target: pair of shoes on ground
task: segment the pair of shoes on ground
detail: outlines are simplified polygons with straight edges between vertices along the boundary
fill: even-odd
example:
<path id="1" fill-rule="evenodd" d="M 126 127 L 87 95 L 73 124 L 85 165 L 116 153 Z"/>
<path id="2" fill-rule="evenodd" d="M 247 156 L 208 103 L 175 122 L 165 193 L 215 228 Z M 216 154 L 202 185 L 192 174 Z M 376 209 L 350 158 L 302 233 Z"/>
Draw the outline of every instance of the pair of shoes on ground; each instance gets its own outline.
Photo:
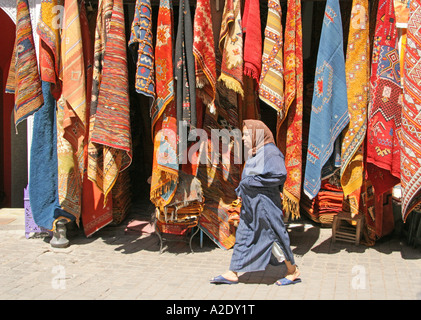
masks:
<path id="1" fill-rule="evenodd" d="M 212 279 L 210 281 L 211 284 L 230 284 L 228 285 L 234 284 L 238 284 L 239 282 L 238 280 L 236 281 L 229 280 L 224 277 L 221 275 L 217 276 Z M 301 282 L 301 279 L 299 278 L 294 279 L 296 280 L 290 280 L 284 277 L 284 278 L 279 279 L 276 283 L 276 285 L 281 286 L 290 285 L 295 284 Z"/>

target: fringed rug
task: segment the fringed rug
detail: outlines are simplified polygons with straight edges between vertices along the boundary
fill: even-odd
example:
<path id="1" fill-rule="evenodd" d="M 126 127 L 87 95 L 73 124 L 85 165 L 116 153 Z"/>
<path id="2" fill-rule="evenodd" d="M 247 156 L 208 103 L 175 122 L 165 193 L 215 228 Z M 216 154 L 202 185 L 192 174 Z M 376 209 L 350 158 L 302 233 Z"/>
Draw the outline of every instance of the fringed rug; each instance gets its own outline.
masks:
<path id="1" fill-rule="evenodd" d="M 283 205 L 286 219 L 290 216 L 294 219 L 300 217 L 300 210 L 299 206 L 301 194 L 302 176 L 302 131 L 303 109 L 303 68 L 302 35 L 301 4 L 300 0 L 289 0 L 287 4 L 288 6 L 285 35 L 284 58 L 285 100 L 284 113 L 278 115 L 277 124 L 277 144 L 279 148 L 285 152 L 285 163 L 288 175 L 283 188 Z"/>
<path id="2" fill-rule="evenodd" d="M 379 196 L 400 182 L 400 145 L 399 138 L 401 127 L 402 97 L 402 89 L 400 85 L 400 63 L 398 47 L 398 35 L 395 23 L 394 0 L 380 2 L 377 14 L 377 22 L 373 47 L 371 78 L 371 101 L 368 114 L 367 141 L 367 172 L 375 191 Z"/>
<path id="3" fill-rule="evenodd" d="M 194 29 L 193 34 L 194 38 L 193 43 L 193 52 L 195 59 L 196 87 L 198 88 L 197 92 L 205 105 L 214 108 L 214 104 L 216 93 L 216 60 L 214 44 L 214 39 L 211 10 L 210 0 L 197 0 L 194 21 Z"/>
<path id="4" fill-rule="evenodd" d="M 174 30 L 172 4 L 165 0 L 161 0 L 158 15 L 158 28 L 157 41 L 155 49 L 156 67 L 156 103 L 153 109 L 152 116 L 154 143 L 153 166 L 151 184 L 150 198 L 156 207 L 162 208 L 169 204 L 173 197 L 177 189 L 178 178 L 179 174 L 178 150 L 177 127 L 177 116 L 175 106 L 173 67 L 173 36 Z"/>
<path id="5" fill-rule="evenodd" d="M 33 32 L 28 4 L 28 0 L 18 0 L 16 3 L 16 37 L 15 44 L 6 85 L 6 93 L 11 93 L 15 95 L 14 118 L 15 127 L 16 126 L 39 109 L 43 104 L 43 97 L 41 81 L 38 71 L 38 65 L 33 36 Z"/>
<path id="6" fill-rule="evenodd" d="M 244 95 L 243 86 L 243 67 L 244 63 L 243 58 L 243 39 L 241 25 L 241 0 L 227 0 L 224 7 L 219 38 L 219 50 L 222 56 L 221 68 L 221 72 L 218 79 L 219 81 L 223 81 L 226 87 L 238 93 L 242 96 Z"/>
<path id="7" fill-rule="evenodd" d="M 364 166 L 363 159 L 363 142 L 366 136 L 367 124 L 367 111 L 369 88 L 369 52 L 370 48 L 369 39 L 368 0 L 354 0 L 349 29 L 347 54 L 346 59 L 346 64 L 348 107 L 350 118 L 350 122 L 343 132 L 341 158 L 341 183 L 345 197 L 350 204 L 351 214 L 355 215 L 361 212 L 359 208 L 361 189 L 363 181 Z"/>
<path id="8" fill-rule="evenodd" d="M 332 155 L 336 139 L 349 122 L 345 68 L 341 14 L 339 5 L 339 1 L 328 0 L 326 4 L 318 54 L 314 82 L 314 90 L 310 123 L 307 157 L 304 184 L 304 192 L 311 199 L 316 196 L 320 188 L 323 167 Z"/>
<path id="9" fill-rule="evenodd" d="M 421 157 L 421 89 L 419 77 L 421 73 L 420 65 L 421 57 L 420 53 L 421 47 L 421 37 L 420 33 L 421 21 L 421 1 L 417 0 L 412 0 L 410 6 L 410 12 L 407 35 L 407 44 L 405 57 L 404 80 L 404 106 L 402 114 L 402 134 L 401 173 L 402 197 L 402 215 L 405 222 L 408 215 L 421 200 L 421 165 L 420 161 Z"/>
<path id="10" fill-rule="evenodd" d="M 130 38 L 128 43 L 129 47 L 133 50 L 133 54 L 135 58 L 137 70 L 136 73 L 136 80 L 135 87 L 137 92 L 155 99 L 155 83 L 153 45 L 152 20 L 152 8 L 149 0 L 138 0 L 136 1 L 134 18 L 132 24 Z"/>

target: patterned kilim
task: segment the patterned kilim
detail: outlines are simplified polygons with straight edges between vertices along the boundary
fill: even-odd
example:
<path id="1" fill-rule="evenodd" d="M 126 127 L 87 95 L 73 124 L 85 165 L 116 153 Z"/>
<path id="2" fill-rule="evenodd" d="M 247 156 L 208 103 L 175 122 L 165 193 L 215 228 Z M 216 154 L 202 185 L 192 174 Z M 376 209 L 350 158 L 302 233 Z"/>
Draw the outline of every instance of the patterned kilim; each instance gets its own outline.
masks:
<path id="1" fill-rule="evenodd" d="M 304 185 L 304 191 L 311 200 L 316 196 L 320 188 L 322 168 L 329 159 L 333 151 L 335 141 L 349 121 L 347 98 L 345 68 L 343 45 L 343 39 L 341 15 L 339 1 L 332 0 L 328 0 L 326 4 L 317 59 L 314 83 L 314 89 L 310 122 Z"/>
<path id="2" fill-rule="evenodd" d="M 41 3 L 40 17 L 38 23 L 37 29 L 40 39 L 40 51 L 39 55 L 40 75 L 42 80 L 52 83 L 52 91 L 55 98 L 58 99 L 61 94 L 61 85 L 59 81 L 59 58 L 61 41 L 60 40 L 60 28 L 57 27 L 58 22 L 57 18 L 57 14 L 55 11 L 56 6 L 63 6 L 63 0 L 42 0 Z"/>
<path id="3" fill-rule="evenodd" d="M 174 100 L 174 89 L 173 66 L 173 13 L 172 2 L 166 0 L 162 0 L 160 4 L 157 23 L 157 37 L 155 51 L 156 98 L 156 103 L 153 104 L 151 109 L 152 133 L 156 123 L 169 103 Z"/>
<path id="4" fill-rule="evenodd" d="M 372 68 L 370 81 L 371 85 L 371 99 L 368 114 L 367 141 L 367 172 L 376 194 L 380 195 L 400 182 L 400 146 L 399 139 L 401 127 L 402 97 L 402 92 L 400 76 L 400 63 L 398 47 L 398 35 L 395 23 L 394 5 L 392 0 L 380 2 L 377 14 L 377 22 L 373 47 Z"/>
<path id="5" fill-rule="evenodd" d="M 403 191 L 402 198 L 402 214 L 405 221 L 411 211 L 421 200 L 421 166 L 420 162 L 421 156 L 421 111 L 420 107 L 421 103 L 421 91 L 420 80 L 421 68 L 420 64 L 421 58 L 421 36 L 420 32 L 421 20 L 421 0 L 412 0 L 410 6 L 410 14 L 407 33 L 407 44 L 405 57 L 404 80 L 404 106 L 402 114 L 402 125 L 401 182 Z"/>
<path id="6" fill-rule="evenodd" d="M 354 0 L 352 10 L 349 30 L 347 54 L 345 68 L 346 68 L 347 82 L 348 109 L 350 116 L 350 123 L 343 132 L 342 151 L 341 181 L 344 197 L 349 199 L 351 214 L 358 214 L 359 210 L 360 196 L 363 179 L 363 142 L 365 138 L 367 126 L 367 110 L 369 86 L 369 35 L 368 0 Z"/>
<path id="7" fill-rule="evenodd" d="M 17 0 L 16 35 L 15 45 L 10 66 L 6 87 L 6 93 L 11 93 L 15 95 L 14 120 L 16 126 L 30 115 L 37 111 L 43 104 L 43 99 L 41 81 L 38 71 L 37 59 L 35 49 L 32 30 L 31 19 L 27 0 Z"/>
<path id="8" fill-rule="evenodd" d="M 237 100 L 238 94 L 232 90 L 227 88 L 222 82 L 217 82 L 216 114 L 212 114 L 207 107 L 204 122 L 204 128 L 208 135 L 208 151 L 206 154 L 206 164 L 201 163 L 199 167 L 197 175 L 201 182 L 203 189 L 205 201 L 205 205 L 200 220 L 199 225 L 206 235 L 222 248 L 229 249 L 235 244 L 235 228 L 229 223 L 231 204 L 237 198 L 235 190 L 239 183 L 241 175 L 242 164 L 237 164 L 233 161 L 235 154 L 235 147 L 231 144 L 227 151 L 222 150 L 221 141 L 218 142 L 221 158 L 228 155 L 231 158 L 229 164 L 223 164 L 222 161 L 216 162 L 214 158 L 214 154 L 219 154 L 215 150 L 218 146 L 211 141 L 211 130 L 216 129 L 220 130 L 225 129 L 230 132 L 234 129 L 239 129 Z"/>
<path id="9" fill-rule="evenodd" d="M 219 81 L 223 81 L 226 87 L 227 87 L 244 96 L 243 85 L 243 41 L 241 25 L 241 0 L 227 0 L 224 7 L 219 38 L 219 49 L 222 56 L 221 73 L 218 79 Z"/>
<path id="10" fill-rule="evenodd" d="M 108 195 L 117 179 L 119 172 L 125 169 L 131 164 L 132 152 L 131 148 L 130 111 L 128 88 L 128 76 L 126 52 L 126 41 L 124 27 L 124 12 L 122 0 L 114 0 L 111 19 L 109 21 L 109 27 L 106 40 L 101 83 L 99 88 L 98 103 L 91 138 L 91 142 L 103 146 L 103 162 L 101 170 L 103 175 L 101 181 L 96 180 L 97 185 L 103 191 L 106 202 Z"/>
<path id="11" fill-rule="evenodd" d="M 288 6 L 285 36 L 284 56 L 285 102 L 283 115 L 278 113 L 277 124 L 277 144 L 281 151 L 285 149 L 285 163 L 288 174 L 283 189 L 283 206 L 285 213 L 285 217 L 292 215 L 292 219 L 300 216 L 300 211 L 299 206 L 301 195 L 302 171 L 302 130 L 303 108 L 303 65 L 302 42 L 302 33 L 301 2 L 298 0 L 288 0 Z M 281 147 L 285 142 L 285 148 Z M 281 136 L 280 133 L 287 133 Z"/>
<path id="12" fill-rule="evenodd" d="M 58 188 L 59 202 L 62 209 L 74 216 L 77 223 L 78 223 L 81 212 L 82 190 L 83 168 L 80 168 L 80 164 L 83 164 L 83 149 L 79 150 L 75 150 L 67 139 L 64 138 L 65 133 L 63 124 L 63 120 L 65 115 L 65 100 L 61 97 L 57 102 L 57 150 L 58 172 Z"/>
<path id="13" fill-rule="evenodd" d="M 177 189 L 179 169 L 177 153 L 177 123 L 174 96 L 173 61 L 173 14 L 171 1 L 161 0 L 158 15 L 158 28 L 157 41 L 155 49 L 156 67 L 156 91 L 157 95 L 156 104 L 156 112 L 153 113 L 154 135 L 154 144 L 153 165 L 150 196 L 151 201 L 158 207 L 162 208 L 170 203 Z"/>
<path id="14" fill-rule="evenodd" d="M 98 230 L 112 222 L 112 196 L 110 193 L 105 200 L 102 190 L 102 184 L 103 174 L 102 170 L 103 156 L 103 146 L 92 143 L 91 138 L 97 109 L 99 89 L 102 77 L 102 68 L 105 50 L 106 38 L 106 27 L 109 23 L 111 17 L 113 4 L 113 0 L 99 0 L 98 5 L 97 16 L 95 20 L 94 60 L 92 72 L 92 85 L 90 106 L 89 129 L 89 135 L 87 147 L 87 168 L 83 182 L 82 213 L 82 219 L 85 236 L 89 237 Z"/>
<path id="15" fill-rule="evenodd" d="M 136 44 L 138 44 L 137 51 L 137 65 L 136 82 L 135 86 L 137 92 L 155 99 L 155 92 L 154 61 L 153 48 L 152 17 L 152 10 L 150 0 L 137 0 L 136 4 L 134 17 L 131 28 L 131 34 L 129 42 L 129 46 L 133 47 Z"/>
<path id="16" fill-rule="evenodd" d="M 260 78 L 259 91 L 259 95 L 260 99 L 276 110 L 283 118 L 284 114 L 284 103 L 283 52 L 282 11 L 279 0 L 268 0 L 268 16 L 264 35 L 265 35 L 263 46 L 262 65 L 262 70 Z"/>
<path id="17" fill-rule="evenodd" d="M 244 11 L 242 21 L 243 32 L 245 33 L 244 40 L 244 74 L 254 79 L 257 85 L 259 84 L 262 61 L 262 39 L 261 30 L 260 7 L 259 0 L 245 0 Z"/>
<path id="18" fill-rule="evenodd" d="M 175 67 L 174 73 L 175 83 L 177 120 L 180 127 L 181 121 L 196 128 L 196 106 L 195 61 L 193 53 L 193 31 L 189 0 L 181 0 L 179 4 L 179 15 L 178 26 L 175 45 Z"/>
<path id="19" fill-rule="evenodd" d="M 197 2 L 194 20 L 194 29 L 193 33 L 194 37 L 193 44 L 193 53 L 195 57 L 196 87 L 200 90 L 197 90 L 199 97 L 204 101 L 205 105 L 209 105 L 213 108 L 216 92 L 216 67 L 213 29 L 211 11 L 210 0 L 199 0 Z"/>
<path id="20" fill-rule="evenodd" d="M 83 52 L 83 45 L 79 9 L 79 5 L 77 0 L 67 0 L 64 7 L 63 24 L 61 35 L 61 63 L 60 78 L 62 81 L 63 116 L 61 125 L 63 126 L 63 137 L 69 141 L 75 152 L 80 153 L 83 149 L 83 142 L 86 129 L 86 115 L 87 111 L 85 66 Z"/>

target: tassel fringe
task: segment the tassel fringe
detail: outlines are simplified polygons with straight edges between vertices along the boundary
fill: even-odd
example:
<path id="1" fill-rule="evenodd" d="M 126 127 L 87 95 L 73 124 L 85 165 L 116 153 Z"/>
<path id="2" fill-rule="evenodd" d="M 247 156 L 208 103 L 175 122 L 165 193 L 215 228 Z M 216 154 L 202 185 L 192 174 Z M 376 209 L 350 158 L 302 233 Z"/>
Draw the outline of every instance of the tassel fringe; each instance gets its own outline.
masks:
<path id="1" fill-rule="evenodd" d="M 219 78 L 218 80 L 221 81 L 223 81 L 226 87 L 238 93 L 243 97 L 244 97 L 244 93 L 243 88 L 240 82 L 233 78 L 222 73 Z"/>

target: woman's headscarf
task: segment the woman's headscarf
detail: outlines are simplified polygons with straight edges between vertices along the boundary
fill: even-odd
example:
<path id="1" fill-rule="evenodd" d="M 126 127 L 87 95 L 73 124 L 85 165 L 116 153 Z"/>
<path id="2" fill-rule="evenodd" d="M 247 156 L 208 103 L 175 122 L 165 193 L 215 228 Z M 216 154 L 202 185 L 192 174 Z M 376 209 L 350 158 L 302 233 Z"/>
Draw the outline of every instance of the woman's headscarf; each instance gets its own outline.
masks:
<path id="1" fill-rule="evenodd" d="M 252 154 L 255 155 L 258 149 L 269 143 L 275 144 L 275 140 L 271 131 L 262 121 L 256 120 L 243 120 L 243 133 L 246 129 L 251 131 L 252 146 Z"/>

